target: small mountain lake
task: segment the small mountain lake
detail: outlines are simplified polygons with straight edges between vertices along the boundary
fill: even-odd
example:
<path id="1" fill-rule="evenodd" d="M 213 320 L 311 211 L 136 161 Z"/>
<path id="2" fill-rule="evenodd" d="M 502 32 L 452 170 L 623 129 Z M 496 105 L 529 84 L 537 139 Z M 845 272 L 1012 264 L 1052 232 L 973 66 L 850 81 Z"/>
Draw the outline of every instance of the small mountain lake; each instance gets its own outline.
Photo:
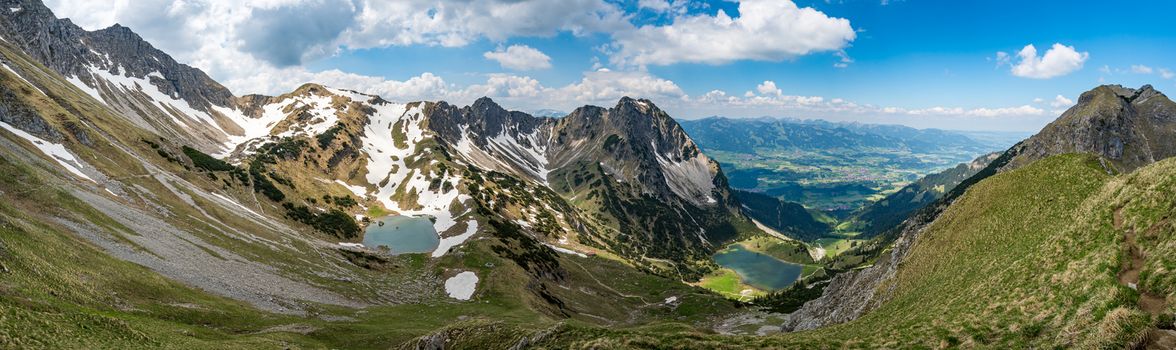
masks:
<path id="1" fill-rule="evenodd" d="M 369 225 L 366 229 L 362 244 L 370 249 L 377 249 L 381 246 L 386 246 L 393 255 L 408 253 L 426 253 L 431 252 L 438 247 L 440 239 L 430 219 L 426 217 L 415 217 L 395 215 L 385 217 Z"/>
<path id="2" fill-rule="evenodd" d="M 788 287 L 800 277 L 803 266 L 782 261 L 770 256 L 748 250 L 741 245 L 735 244 L 715 255 L 714 259 L 719 265 L 734 270 L 745 284 L 768 291 L 774 291 Z"/>

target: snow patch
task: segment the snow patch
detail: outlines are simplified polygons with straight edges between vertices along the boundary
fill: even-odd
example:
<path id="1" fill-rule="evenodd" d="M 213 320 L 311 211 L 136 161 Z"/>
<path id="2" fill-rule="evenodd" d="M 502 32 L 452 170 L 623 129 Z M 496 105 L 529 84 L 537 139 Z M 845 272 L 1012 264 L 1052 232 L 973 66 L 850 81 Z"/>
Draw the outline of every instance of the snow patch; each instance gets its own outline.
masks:
<path id="1" fill-rule="evenodd" d="M 350 248 L 365 248 L 365 246 L 361 243 L 357 243 L 339 242 L 338 245 L 343 247 Z"/>
<path id="2" fill-rule="evenodd" d="M 64 145 L 50 142 L 28 133 L 4 122 L 0 122 L 0 127 L 7 130 L 20 137 L 25 139 L 38 148 L 41 152 L 61 165 L 68 171 L 81 178 L 98 183 L 82 171 L 83 163 L 76 158 Z"/>
<path id="3" fill-rule="evenodd" d="M 431 256 L 434 258 L 442 257 L 453 247 L 455 247 L 463 243 L 471 237 L 477 232 L 478 224 L 477 220 L 469 220 L 467 223 L 467 228 L 465 232 L 459 235 L 451 237 L 445 237 L 441 238 L 437 248 L 432 252 Z"/>
<path id="4" fill-rule="evenodd" d="M 583 258 L 587 258 L 588 256 L 586 254 L 573 250 L 546 243 L 543 244 L 558 252 L 566 254 L 573 255 Z"/>
<path id="5" fill-rule="evenodd" d="M 232 199 L 226 196 L 213 192 L 207 192 L 217 198 L 249 213 L 256 217 L 260 218 L 265 219 L 266 217 L 262 215 Z"/>
<path id="6" fill-rule="evenodd" d="M 10 67 L 6 64 L 0 63 L 3 67 L 24 82 L 38 91 L 43 95 L 47 95 L 45 92 L 25 78 Z"/>
<path id="7" fill-rule="evenodd" d="M 461 193 L 457 185 L 462 181 L 460 175 L 452 171 L 446 172 L 442 177 L 438 174 L 422 174 L 416 169 L 409 168 L 407 159 L 428 155 L 432 150 L 424 149 L 418 154 L 415 150 L 416 146 L 427 137 L 422 125 L 425 117 L 420 104 L 410 107 L 402 104 L 380 103 L 371 106 L 377 111 L 369 117 L 369 124 L 365 126 L 362 142 L 363 150 L 368 156 L 366 180 L 377 188 L 374 195 L 384 206 L 409 216 L 429 216 L 435 218 L 434 227 L 437 232 L 444 232 L 456 224 L 455 216 L 448 209 L 453 202 L 464 202 L 472 198 Z M 416 193 L 419 209 L 411 205 L 404 207 L 391 198 L 402 185 L 406 193 Z M 440 189 L 430 189 L 430 182 L 435 179 L 449 183 L 454 186 L 447 191 Z M 401 133 L 405 138 L 406 148 L 398 148 L 393 138 L 393 133 Z"/>
<path id="8" fill-rule="evenodd" d="M 366 196 L 367 189 L 365 187 L 361 186 L 354 185 L 350 185 L 340 180 L 336 179 L 334 182 L 348 189 L 354 194 L 362 199 Z"/>
<path id="9" fill-rule="evenodd" d="M 106 103 L 102 97 L 97 89 L 89 86 L 82 81 L 76 76 L 67 77 L 67 81 L 75 86 L 98 101 L 104 104 Z"/>
<path id="10" fill-rule="evenodd" d="M 484 149 L 477 147 L 472 141 L 467 128 L 463 125 L 461 132 L 462 137 L 455 146 L 457 152 L 467 160 L 481 167 L 509 172 L 519 170 L 525 175 L 543 184 L 548 185 L 547 177 L 550 172 L 547 151 L 547 145 L 550 140 L 542 137 L 540 133 L 541 129 L 537 128 L 530 133 L 525 133 L 509 130 L 504 130 L 499 134 L 487 139 Z M 518 136 L 511 136 L 512 132 Z"/>
<path id="11" fill-rule="evenodd" d="M 446 293 L 452 298 L 460 300 L 470 300 L 476 289 L 478 278 L 474 272 L 468 271 L 464 271 L 446 280 L 444 284 Z"/>
<path id="12" fill-rule="evenodd" d="M 125 74 L 116 74 L 92 65 L 87 68 L 95 79 L 104 79 L 114 87 L 120 88 L 127 92 L 137 91 L 142 93 L 155 103 L 164 113 L 171 117 L 173 121 L 182 125 L 187 125 L 174 114 L 179 114 L 187 118 L 193 118 L 197 120 L 224 132 L 209 113 L 196 110 L 186 101 L 169 94 L 165 94 L 149 81 L 150 77 L 163 77 L 161 73 L 157 72 L 148 73 L 144 78 L 135 77 L 120 67 L 115 68 Z"/>

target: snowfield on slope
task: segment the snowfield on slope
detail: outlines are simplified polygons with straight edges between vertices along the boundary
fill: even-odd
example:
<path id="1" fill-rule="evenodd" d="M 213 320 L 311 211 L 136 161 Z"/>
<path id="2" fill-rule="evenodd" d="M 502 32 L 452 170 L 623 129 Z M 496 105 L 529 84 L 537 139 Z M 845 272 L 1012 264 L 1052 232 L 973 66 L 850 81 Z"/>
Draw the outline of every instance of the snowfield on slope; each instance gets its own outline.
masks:
<path id="1" fill-rule="evenodd" d="M 464 271 L 446 280 L 444 286 L 446 293 L 452 298 L 460 300 L 470 300 L 476 290 L 476 286 L 479 279 L 475 273 L 470 271 Z"/>
<path id="2" fill-rule="evenodd" d="M 4 122 L 0 122 L 0 127 L 30 142 L 44 154 L 55 161 L 71 173 L 86 180 L 97 183 L 94 179 L 84 173 L 82 170 L 84 163 L 79 160 L 63 145 L 47 141 L 26 132 Z"/>

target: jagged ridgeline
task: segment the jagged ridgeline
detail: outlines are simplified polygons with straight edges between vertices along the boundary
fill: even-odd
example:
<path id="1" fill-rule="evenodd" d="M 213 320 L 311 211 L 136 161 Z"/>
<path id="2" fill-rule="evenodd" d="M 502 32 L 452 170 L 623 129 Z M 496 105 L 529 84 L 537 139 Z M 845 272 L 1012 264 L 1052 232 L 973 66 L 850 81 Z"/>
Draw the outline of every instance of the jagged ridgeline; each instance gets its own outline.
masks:
<path id="1" fill-rule="evenodd" d="M 275 347 L 292 342 L 310 347 L 385 348 L 454 323 L 511 321 L 537 325 L 568 318 L 599 325 L 635 325 L 670 319 L 692 322 L 734 310 L 735 303 L 683 283 L 710 268 L 712 252 L 735 237 L 760 233 L 740 212 L 716 163 L 703 155 L 672 118 L 649 101 L 624 98 L 610 108 L 586 106 L 558 119 L 506 111 L 487 98 L 463 108 L 443 102 L 395 102 L 347 90 L 308 84 L 282 96 L 236 96 L 198 70 L 174 61 L 123 26 L 88 32 L 54 15 L 38 1 L 6 1 L 0 16 L 0 196 L 0 304 L 0 347 L 117 348 L 130 344 L 188 347 Z M 360 245 L 376 220 L 392 215 L 423 217 L 440 237 L 434 249 L 395 255 Z M 505 335 L 490 347 L 506 347 L 524 340 Z"/>
<path id="2" fill-rule="evenodd" d="M 688 277 L 696 276 L 716 247 L 740 235 L 754 234 L 754 226 L 740 214 L 718 166 L 701 152 L 670 117 L 647 100 L 622 99 L 612 108 L 584 106 L 561 118 L 537 117 L 505 110 L 486 97 L 460 108 L 444 102 L 392 103 L 373 96 L 308 84 L 292 93 L 274 98 L 250 97 L 258 118 L 273 126 L 269 136 L 246 140 L 229 153 L 230 159 L 249 164 L 252 173 L 263 173 L 287 187 L 283 191 L 329 192 L 338 184 L 344 185 L 369 212 L 393 212 L 434 216 L 439 233 L 459 235 L 463 232 L 448 232 L 460 216 L 470 213 L 474 207 L 522 225 L 526 231 L 546 241 L 573 242 L 589 251 L 614 254 L 650 270 Z M 302 179 L 304 173 L 324 174 L 323 179 Z M 488 186 L 487 177 L 499 180 Z"/>
<path id="3" fill-rule="evenodd" d="M 468 217 L 476 206 L 516 223 L 545 240 L 570 242 L 590 251 L 614 255 L 650 270 L 691 278 L 706 265 L 716 246 L 754 230 L 735 205 L 719 166 L 702 154 L 674 120 L 647 100 L 623 99 L 611 108 L 585 106 L 562 118 L 534 117 L 518 112 L 508 112 L 485 98 L 463 108 L 440 102 L 396 103 L 344 90 L 308 85 L 281 96 L 236 96 L 199 70 L 176 62 L 122 25 L 91 32 L 56 17 L 36 1 L 9 1 L 9 8 L 21 8 L 4 16 L 3 35 L 16 47 L 130 125 L 156 136 L 142 137 L 158 155 L 176 164 L 190 163 L 227 188 L 242 186 L 277 206 L 266 211 L 348 242 L 359 239 L 362 220 L 386 213 L 432 216 L 441 235 L 467 238 L 477 231 L 477 223 Z M 515 182 L 520 194 L 470 180 L 494 171 Z M 232 168 L 213 164 L 208 158 L 226 159 Z"/>

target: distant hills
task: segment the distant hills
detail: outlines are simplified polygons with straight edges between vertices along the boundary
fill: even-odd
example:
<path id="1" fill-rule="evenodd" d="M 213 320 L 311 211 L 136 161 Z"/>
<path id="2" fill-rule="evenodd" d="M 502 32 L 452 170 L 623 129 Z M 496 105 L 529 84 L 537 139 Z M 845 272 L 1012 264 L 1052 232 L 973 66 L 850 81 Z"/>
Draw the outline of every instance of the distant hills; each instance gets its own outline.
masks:
<path id="1" fill-rule="evenodd" d="M 927 175 L 970 162 L 980 155 L 1004 150 L 1027 135 L 1019 133 L 997 132 L 966 132 L 911 128 L 897 125 L 882 125 L 774 118 L 711 118 L 681 121 L 682 126 L 709 155 L 719 161 L 734 188 L 762 193 L 843 217 Z"/>
<path id="2" fill-rule="evenodd" d="M 1022 139 L 1028 133 L 1004 132 L 972 132 L 931 129 L 919 129 L 898 125 L 889 125 L 778 118 L 730 118 L 719 116 L 680 122 L 693 138 L 706 149 L 749 153 L 758 150 L 784 150 L 791 149 L 806 150 L 861 149 L 873 148 L 893 150 L 903 150 L 915 153 L 939 153 L 953 151 L 983 152 L 994 147 L 1008 146 Z"/>

